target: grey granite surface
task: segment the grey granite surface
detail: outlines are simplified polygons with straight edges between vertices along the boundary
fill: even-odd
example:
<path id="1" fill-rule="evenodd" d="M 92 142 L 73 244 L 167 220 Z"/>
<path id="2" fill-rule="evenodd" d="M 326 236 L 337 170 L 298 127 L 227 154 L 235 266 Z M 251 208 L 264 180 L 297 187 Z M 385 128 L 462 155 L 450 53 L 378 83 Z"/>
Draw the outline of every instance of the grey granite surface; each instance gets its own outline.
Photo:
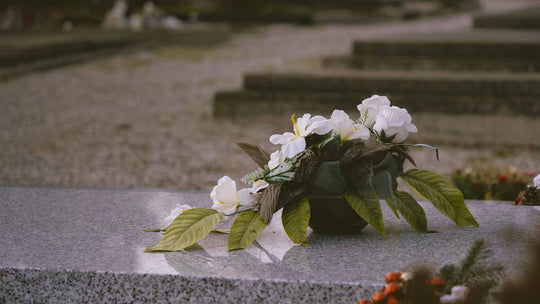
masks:
<path id="1" fill-rule="evenodd" d="M 384 208 L 387 237 L 383 238 L 370 226 L 358 235 L 332 236 L 308 234 L 308 247 L 292 245 L 281 227 L 280 216 L 276 215 L 271 224 L 250 247 L 242 251 L 227 252 L 227 235 L 213 234 L 185 252 L 169 253 L 143 253 L 144 248 L 159 243 L 160 234 L 140 232 L 141 228 L 164 228 L 163 220 L 177 204 L 210 207 L 211 203 L 208 193 L 194 192 L 179 193 L 149 190 L 127 191 L 44 188 L 0 187 L 0 298 L 10 303 L 39 302 L 49 303 L 70 302 L 113 303 L 117 302 L 196 303 L 353 303 L 361 297 L 368 296 L 384 282 L 384 273 L 391 271 L 400 271 L 422 263 L 436 267 L 460 261 L 475 239 L 484 238 L 490 243 L 497 260 L 506 267 L 508 276 L 516 275 L 527 260 L 531 249 L 529 241 L 535 238 L 540 216 L 539 207 L 515 206 L 507 202 L 468 202 L 469 208 L 480 224 L 479 228 L 456 226 L 426 202 L 421 203 L 426 211 L 429 229 L 440 232 L 424 234 L 415 233 L 404 220 L 396 219 L 390 210 Z"/>

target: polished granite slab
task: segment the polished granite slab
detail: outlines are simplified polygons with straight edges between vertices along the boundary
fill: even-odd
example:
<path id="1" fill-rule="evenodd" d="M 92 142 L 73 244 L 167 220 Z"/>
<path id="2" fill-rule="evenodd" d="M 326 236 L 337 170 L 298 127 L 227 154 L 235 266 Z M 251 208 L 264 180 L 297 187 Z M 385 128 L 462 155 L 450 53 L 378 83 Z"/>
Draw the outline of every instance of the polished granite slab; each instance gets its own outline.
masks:
<path id="1" fill-rule="evenodd" d="M 9 302 L 96 302 L 105 303 L 150 301 L 160 303 L 174 302 L 195 303 L 353 303 L 361 297 L 367 297 L 384 282 L 384 273 L 391 271 L 400 271 L 419 264 L 427 264 L 436 267 L 459 261 L 476 238 L 486 238 L 495 254 L 495 258 L 506 267 L 508 276 L 517 275 L 531 252 L 530 240 L 536 238 L 540 220 L 540 207 L 514 206 L 510 202 L 472 201 L 467 204 L 480 224 L 479 228 L 456 226 L 426 202 L 422 202 L 428 218 L 428 228 L 439 233 L 416 234 L 404 220 L 396 219 L 389 209 L 383 207 L 387 235 L 385 239 L 369 226 L 359 235 L 326 236 L 308 232 L 309 247 L 293 245 L 281 227 L 280 216 L 276 215 L 271 223 L 247 250 L 227 252 L 227 235 L 212 234 L 185 252 L 165 253 L 143 253 L 144 248 L 159 243 L 160 234 L 140 232 L 144 228 L 165 228 L 164 219 L 177 204 L 210 207 L 212 203 L 207 192 L 172 192 L 149 190 L 99 190 L 56 188 L 0 187 L 0 299 Z"/>

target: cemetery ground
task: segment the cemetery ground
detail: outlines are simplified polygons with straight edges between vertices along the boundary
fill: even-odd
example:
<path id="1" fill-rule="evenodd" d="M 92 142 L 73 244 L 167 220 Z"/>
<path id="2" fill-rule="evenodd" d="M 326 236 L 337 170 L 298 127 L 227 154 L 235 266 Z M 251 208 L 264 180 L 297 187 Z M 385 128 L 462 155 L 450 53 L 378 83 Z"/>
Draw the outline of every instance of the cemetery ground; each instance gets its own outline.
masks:
<path id="1" fill-rule="evenodd" d="M 256 167 L 236 146 L 234 142 L 248 142 L 261 145 L 270 152 L 276 149 L 267 141 L 270 135 L 287 131 L 291 128 L 290 113 L 276 116 L 257 115 L 232 119 L 214 119 L 212 112 L 212 98 L 216 91 L 239 88 L 245 72 L 318 67 L 323 56 L 349 53 L 353 39 L 435 31 L 452 32 L 470 28 L 471 18 L 464 13 L 436 19 L 378 24 L 354 25 L 324 25 L 309 27 L 278 25 L 250 28 L 234 35 L 231 41 L 217 47 L 172 47 L 144 50 L 10 79 L 0 82 L 0 164 L 0 184 L 105 188 L 158 188 L 176 190 L 210 190 L 221 176 L 229 175 L 236 180 Z M 415 149 L 412 156 L 425 168 L 447 176 L 455 168 L 467 166 L 473 160 L 488 160 L 502 166 L 515 166 L 519 169 L 540 172 L 540 144 L 522 130 L 540 130 L 540 120 L 535 117 L 516 115 L 455 116 L 431 113 L 413 113 L 414 123 L 419 127 L 419 133 L 412 141 L 437 145 L 441 149 L 438 163 L 432 150 Z"/>

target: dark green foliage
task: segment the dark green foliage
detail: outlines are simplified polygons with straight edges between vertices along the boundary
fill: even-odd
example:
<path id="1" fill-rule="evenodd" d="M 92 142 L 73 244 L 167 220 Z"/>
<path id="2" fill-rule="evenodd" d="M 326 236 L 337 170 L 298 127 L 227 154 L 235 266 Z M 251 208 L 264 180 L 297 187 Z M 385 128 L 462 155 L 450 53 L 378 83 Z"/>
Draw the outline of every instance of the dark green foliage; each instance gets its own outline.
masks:
<path id="1" fill-rule="evenodd" d="M 315 191 L 319 190 L 327 194 L 343 194 L 347 189 L 347 183 L 340 170 L 339 161 L 322 162 L 310 179 L 310 183 Z"/>
<path id="2" fill-rule="evenodd" d="M 385 157 L 382 161 L 378 163 L 373 166 L 373 175 L 371 179 L 371 184 L 378 197 L 382 199 L 391 198 L 393 197 L 393 195 L 397 188 L 397 177 L 399 172 L 399 168 L 397 163 L 394 157 L 391 153 L 387 153 Z"/>
<path id="3" fill-rule="evenodd" d="M 448 294 L 454 285 L 466 285 L 471 291 L 468 296 L 475 301 L 466 303 L 484 303 L 488 296 L 490 291 L 493 287 L 497 286 L 503 275 L 503 266 L 497 263 L 489 262 L 493 254 L 487 245 L 484 239 L 478 239 L 469 250 L 466 257 L 461 261 L 459 265 L 447 265 L 440 269 L 440 276 L 444 278 L 447 283 L 443 292 Z"/>
<path id="4" fill-rule="evenodd" d="M 521 193 L 523 197 L 522 201 L 521 199 L 521 204 L 526 205 L 540 205 L 540 188 L 538 188 L 532 185 L 530 185 Z"/>

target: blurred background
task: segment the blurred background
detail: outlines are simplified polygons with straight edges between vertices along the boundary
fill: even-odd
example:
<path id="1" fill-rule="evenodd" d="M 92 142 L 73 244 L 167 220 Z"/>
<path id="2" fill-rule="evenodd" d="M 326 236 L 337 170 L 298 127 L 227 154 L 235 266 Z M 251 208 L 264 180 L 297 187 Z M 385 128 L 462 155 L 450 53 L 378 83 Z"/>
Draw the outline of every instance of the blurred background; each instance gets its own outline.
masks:
<path id="1" fill-rule="evenodd" d="M 268 0 L 88 0 L 84 1 L 62 0 L 3 0 L 0 6 L 0 185 L 108 188 L 157 188 L 175 190 L 210 190 L 221 176 L 228 175 L 237 180 L 257 167 L 235 146 L 234 142 L 248 142 L 260 145 L 271 152 L 279 148 L 269 143 L 269 135 L 291 131 L 290 115 L 308 112 L 329 116 L 333 108 L 345 109 L 355 119 L 354 107 L 373 94 L 387 95 L 394 104 L 408 109 L 420 131 L 409 138 L 409 142 L 436 145 L 440 150 L 440 162 L 432 151 L 414 148 L 412 154 L 419 166 L 464 182 L 455 172 L 467 172 L 472 183 L 501 184 L 527 184 L 540 170 L 540 73 L 540 2 L 532 0 L 507 1 L 495 0 L 336 0 L 332 1 Z M 494 196 L 485 192 L 478 197 Z"/>

